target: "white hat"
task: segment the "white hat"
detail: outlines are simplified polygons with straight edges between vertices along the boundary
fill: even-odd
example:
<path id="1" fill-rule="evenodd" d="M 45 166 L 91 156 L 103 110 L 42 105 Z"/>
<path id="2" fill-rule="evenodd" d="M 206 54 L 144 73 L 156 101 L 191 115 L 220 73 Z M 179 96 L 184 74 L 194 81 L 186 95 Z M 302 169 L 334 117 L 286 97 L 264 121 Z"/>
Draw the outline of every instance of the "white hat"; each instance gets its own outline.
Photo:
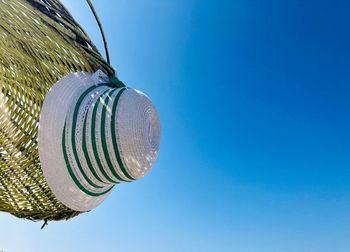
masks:
<path id="1" fill-rule="evenodd" d="M 93 74 L 83 72 L 71 74 L 61 79 L 54 85 L 45 98 L 40 117 L 39 126 L 39 154 L 42 170 L 49 186 L 57 198 L 68 207 L 74 210 L 83 212 L 91 210 L 100 204 L 109 194 L 114 185 L 123 182 L 129 182 L 144 177 L 149 171 L 156 160 L 159 149 L 160 139 L 160 124 L 157 112 L 149 98 L 139 91 L 121 86 L 117 87 L 109 82 L 109 79 L 101 70 Z"/>

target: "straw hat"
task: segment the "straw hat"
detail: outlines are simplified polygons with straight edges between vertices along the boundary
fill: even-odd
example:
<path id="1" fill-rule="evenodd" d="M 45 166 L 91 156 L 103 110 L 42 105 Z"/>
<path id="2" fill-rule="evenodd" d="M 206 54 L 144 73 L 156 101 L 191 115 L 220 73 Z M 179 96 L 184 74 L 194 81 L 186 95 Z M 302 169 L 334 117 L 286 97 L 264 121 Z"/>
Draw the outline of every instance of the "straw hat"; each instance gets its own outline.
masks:
<path id="1" fill-rule="evenodd" d="M 142 178 L 149 172 L 157 157 L 160 140 L 160 122 L 155 108 L 149 98 L 139 91 L 111 83 L 108 77 L 101 70 L 93 74 L 84 72 L 70 74 L 60 80 L 54 85 L 45 98 L 40 117 L 39 126 L 39 139 L 38 143 L 41 166 L 48 185 L 59 201 L 71 209 L 82 212 L 91 210 L 97 206 L 109 195 L 116 184 L 123 182 L 129 182 Z"/>

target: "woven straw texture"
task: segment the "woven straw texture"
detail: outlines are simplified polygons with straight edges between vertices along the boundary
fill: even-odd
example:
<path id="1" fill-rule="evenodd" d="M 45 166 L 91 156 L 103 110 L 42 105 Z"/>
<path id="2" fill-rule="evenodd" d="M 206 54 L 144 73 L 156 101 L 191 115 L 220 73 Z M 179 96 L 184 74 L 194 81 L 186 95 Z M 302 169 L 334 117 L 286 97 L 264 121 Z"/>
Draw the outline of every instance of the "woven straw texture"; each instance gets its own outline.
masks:
<path id="1" fill-rule="evenodd" d="M 0 0 L 0 7 L 0 211 L 8 212 L 18 217 L 36 220 L 57 220 L 68 219 L 78 215 L 79 213 L 68 208 L 57 200 L 47 185 L 40 166 L 37 141 L 39 116 L 44 99 L 51 87 L 62 77 L 70 73 L 80 71 L 94 72 L 99 69 L 103 69 L 111 77 L 115 72 L 103 59 L 100 54 L 85 33 L 59 1 L 53 0 Z"/>

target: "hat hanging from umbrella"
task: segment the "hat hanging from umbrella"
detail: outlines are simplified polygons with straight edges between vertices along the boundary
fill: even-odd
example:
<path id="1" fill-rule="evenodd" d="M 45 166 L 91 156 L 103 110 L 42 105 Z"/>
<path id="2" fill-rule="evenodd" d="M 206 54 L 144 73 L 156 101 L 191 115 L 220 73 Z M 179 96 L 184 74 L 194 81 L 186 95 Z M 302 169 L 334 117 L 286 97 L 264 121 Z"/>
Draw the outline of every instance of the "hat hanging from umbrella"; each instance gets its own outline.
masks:
<path id="1" fill-rule="evenodd" d="M 68 219 L 97 207 L 111 192 L 115 185 L 124 182 L 131 182 L 145 176 L 156 160 L 159 148 L 160 132 L 160 124 L 156 110 L 149 98 L 141 92 L 127 87 L 116 78 L 113 68 L 102 57 L 87 35 L 58 0 L 0 0 L 0 166 L 0 211 L 8 212 L 18 217 L 36 220 L 57 220 Z"/>

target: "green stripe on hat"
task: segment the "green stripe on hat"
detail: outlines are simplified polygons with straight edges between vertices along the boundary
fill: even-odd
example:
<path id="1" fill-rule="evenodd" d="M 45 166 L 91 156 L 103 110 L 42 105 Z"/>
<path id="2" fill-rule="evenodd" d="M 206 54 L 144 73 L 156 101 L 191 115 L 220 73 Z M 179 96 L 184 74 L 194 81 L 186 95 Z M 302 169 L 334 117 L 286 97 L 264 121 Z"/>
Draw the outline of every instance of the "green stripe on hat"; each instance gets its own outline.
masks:
<path id="1" fill-rule="evenodd" d="M 110 94 L 110 96 L 107 96 L 102 110 L 101 123 L 101 140 L 104 154 L 109 168 L 113 175 L 120 180 L 126 182 L 131 182 L 129 181 L 124 179 L 120 177 L 120 176 L 116 171 L 111 161 L 111 157 L 109 155 L 108 146 L 107 148 L 106 129 L 106 120 L 107 108 L 110 101 L 110 98 L 113 94 L 115 90 L 113 90 Z M 127 89 L 125 88 L 124 88 L 119 91 L 114 101 L 114 103 L 118 103 L 122 93 Z M 112 118 L 115 118 L 116 114 L 112 112 L 111 115 Z M 112 134 L 113 136 L 113 131 Z"/>
<path id="2" fill-rule="evenodd" d="M 82 166 L 78 156 L 76 145 L 76 135 L 75 137 L 76 130 L 76 126 L 80 107 L 83 101 L 88 94 L 95 89 L 96 89 L 96 85 L 86 90 L 79 98 L 76 104 L 73 115 L 72 129 L 71 132 L 71 143 L 74 157 L 76 161 L 79 170 L 83 177 L 92 187 L 100 189 L 104 188 L 104 187 L 96 185 L 95 183 L 91 181 L 89 177 L 86 174 Z"/>
<path id="3" fill-rule="evenodd" d="M 123 90 L 119 92 L 117 96 L 114 101 L 112 109 L 112 120 L 111 125 L 112 141 L 115 152 L 115 155 L 117 159 L 119 166 L 124 175 L 131 180 L 135 180 L 128 172 L 125 167 L 121 158 L 121 157 L 117 141 L 116 130 L 116 124 L 117 108 L 118 102 L 122 93 L 128 88 L 123 88 Z"/>
<path id="4" fill-rule="evenodd" d="M 91 127 L 91 139 L 94 156 L 99 169 L 105 178 L 112 183 L 116 183 L 114 184 L 120 183 L 120 181 L 116 181 L 111 178 L 106 172 L 104 168 L 98 153 L 95 135 L 96 129 L 96 121 L 98 105 L 102 102 L 102 97 L 110 91 L 111 90 L 106 90 L 98 99 L 98 100 L 94 105 L 92 116 Z"/>
<path id="5" fill-rule="evenodd" d="M 66 148 L 66 141 L 65 137 L 66 127 L 66 122 L 65 122 L 63 131 L 62 136 L 62 147 L 64 159 L 67 167 L 67 169 L 72 179 L 79 189 L 85 193 L 93 197 L 97 197 L 105 194 L 109 192 L 115 186 L 113 185 L 108 189 L 102 192 L 96 193 L 97 192 L 92 192 L 84 187 L 74 173 L 71 165 L 69 161 L 69 160 Z"/>
<path id="6" fill-rule="evenodd" d="M 103 183 L 107 184 L 109 183 L 104 182 L 97 173 L 92 164 L 88 151 L 86 138 L 87 138 L 86 134 L 87 120 L 88 116 L 86 114 L 84 121 L 83 128 L 82 145 L 84 156 L 85 158 L 89 169 L 95 178 L 99 181 Z"/>

